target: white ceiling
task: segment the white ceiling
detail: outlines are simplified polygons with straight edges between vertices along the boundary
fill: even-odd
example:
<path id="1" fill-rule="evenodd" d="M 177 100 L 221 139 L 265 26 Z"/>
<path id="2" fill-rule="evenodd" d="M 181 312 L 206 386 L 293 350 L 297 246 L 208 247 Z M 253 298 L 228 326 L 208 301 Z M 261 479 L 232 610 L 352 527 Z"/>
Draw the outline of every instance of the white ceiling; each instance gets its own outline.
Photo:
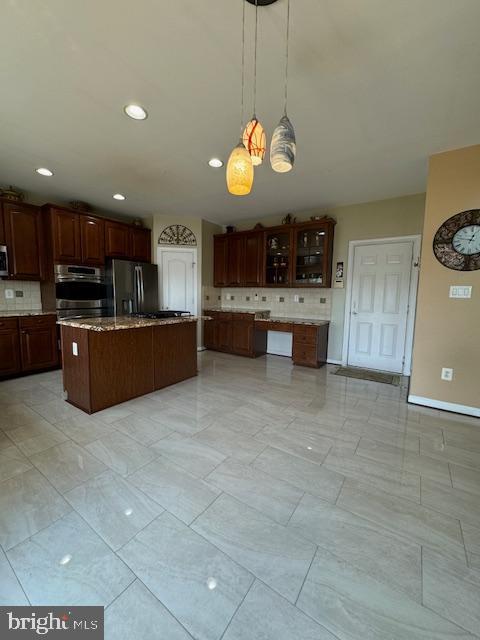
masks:
<path id="1" fill-rule="evenodd" d="M 160 213 L 198 216 L 220 222 L 397 196 L 424 191 L 428 155 L 439 151 L 480 142 L 480 0 L 291 0 L 290 116 L 297 132 L 298 163 L 290 174 L 275 174 L 267 163 L 256 171 L 253 193 L 245 198 L 232 197 L 226 192 L 224 169 L 212 170 L 206 163 L 215 155 L 225 160 L 238 139 L 240 110 L 242 0 L 80 0 L 3 0 L 0 48 L 0 184 L 15 184 L 25 190 L 67 201 L 81 198 L 101 209 L 137 215 Z M 280 0 L 270 7 L 260 8 L 257 113 L 270 135 L 282 113 L 286 0 Z M 247 3 L 247 116 L 252 110 L 251 74 L 254 7 Z M 150 111 L 146 122 L 134 122 L 123 115 L 122 108 L 127 102 L 139 102 Z M 36 166 L 46 166 L 56 171 L 53 179 L 35 175 Z M 113 202 L 111 195 L 118 191 L 127 195 L 125 203 Z"/>

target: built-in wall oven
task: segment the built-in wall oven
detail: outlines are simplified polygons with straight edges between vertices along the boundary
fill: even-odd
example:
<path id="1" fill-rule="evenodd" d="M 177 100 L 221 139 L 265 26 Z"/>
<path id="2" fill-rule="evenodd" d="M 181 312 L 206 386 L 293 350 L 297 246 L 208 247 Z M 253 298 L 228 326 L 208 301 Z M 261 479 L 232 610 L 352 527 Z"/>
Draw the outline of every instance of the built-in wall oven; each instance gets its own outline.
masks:
<path id="1" fill-rule="evenodd" d="M 108 293 L 104 267 L 95 267 L 75 265 L 55 265 L 55 289 L 57 314 L 59 318 L 68 318 L 95 317 L 108 315 Z"/>

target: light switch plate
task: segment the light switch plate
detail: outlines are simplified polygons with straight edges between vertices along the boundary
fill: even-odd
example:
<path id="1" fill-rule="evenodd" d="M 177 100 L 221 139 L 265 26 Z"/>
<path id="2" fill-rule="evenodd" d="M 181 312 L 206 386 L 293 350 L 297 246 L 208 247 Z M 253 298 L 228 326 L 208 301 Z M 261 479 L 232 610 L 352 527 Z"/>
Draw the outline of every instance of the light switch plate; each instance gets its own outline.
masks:
<path id="1" fill-rule="evenodd" d="M 472 286 L 460 286 L 450 286 L 450 292 L 449 297 L 459 299 L 468 299 L 472 297 Z"/>
<path id="2" fill-rule="evenodd" d="M 78 356 L 78 344 L 76 342 L 72 342 L 72 352 L 74 356 Z"/>

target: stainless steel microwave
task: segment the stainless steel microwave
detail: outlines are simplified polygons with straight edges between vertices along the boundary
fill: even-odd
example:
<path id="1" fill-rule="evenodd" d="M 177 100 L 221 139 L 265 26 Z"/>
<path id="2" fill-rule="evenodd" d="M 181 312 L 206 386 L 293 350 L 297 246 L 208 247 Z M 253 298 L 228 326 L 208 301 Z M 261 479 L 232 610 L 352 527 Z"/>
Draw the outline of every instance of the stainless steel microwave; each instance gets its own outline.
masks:
<path id="1" fill-rule="evenodd" d="M 7 276 L 9 275 L 8 268 L 8 256 L 7 247 L 4 245 L 0 245 L 0 276 Z"/>

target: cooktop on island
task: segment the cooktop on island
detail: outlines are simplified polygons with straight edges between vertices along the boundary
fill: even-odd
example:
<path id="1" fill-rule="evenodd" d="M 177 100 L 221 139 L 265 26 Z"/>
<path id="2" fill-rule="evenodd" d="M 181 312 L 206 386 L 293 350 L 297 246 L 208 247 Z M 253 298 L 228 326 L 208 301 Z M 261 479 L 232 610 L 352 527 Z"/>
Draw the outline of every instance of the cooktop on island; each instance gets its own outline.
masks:
<path id="1" fill-rule="evenodd" d="M 131 316 L 136 318 L 157 319 L 169 318 L 185 316 L 191 316 L 190 312 L 186 311 L 164 310 L 160 310 L 155 312 L 139 312 L 130 314 Z"/>

